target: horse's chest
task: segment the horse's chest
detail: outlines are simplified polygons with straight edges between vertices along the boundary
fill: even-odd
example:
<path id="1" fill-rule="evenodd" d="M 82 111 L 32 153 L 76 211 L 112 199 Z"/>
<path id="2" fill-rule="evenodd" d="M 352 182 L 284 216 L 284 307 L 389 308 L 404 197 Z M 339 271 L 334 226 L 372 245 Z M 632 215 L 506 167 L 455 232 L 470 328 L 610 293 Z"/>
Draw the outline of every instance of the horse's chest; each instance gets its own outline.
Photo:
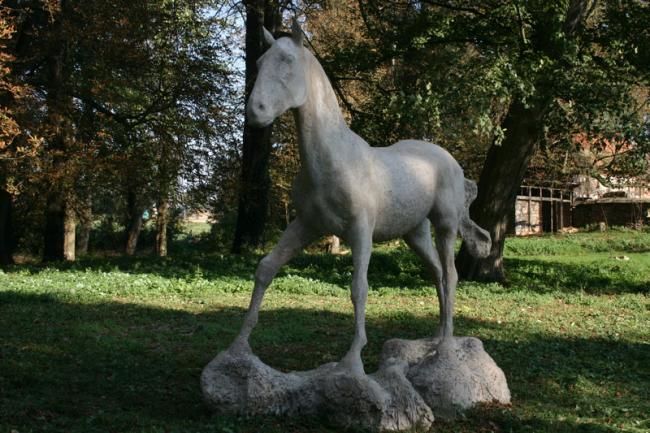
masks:
<path id="1" fill-rule="evenodd" d="M 344 234 L 349 223 L 353 219 L 352 201 L 347 191 L 333 186 L 329 188 L 315 188 L 299 184 L 298 181 L 294 187 L 293 195 L 295 207 L 301 219 L 318 230 L 342 236 Z"/>

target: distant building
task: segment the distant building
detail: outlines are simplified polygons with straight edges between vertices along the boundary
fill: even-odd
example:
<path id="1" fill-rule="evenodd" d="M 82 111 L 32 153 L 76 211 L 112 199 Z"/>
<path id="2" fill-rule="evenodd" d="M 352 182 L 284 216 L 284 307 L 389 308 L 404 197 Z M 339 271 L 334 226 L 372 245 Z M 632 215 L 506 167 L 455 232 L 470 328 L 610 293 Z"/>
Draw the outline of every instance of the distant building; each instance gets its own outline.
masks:
<path id="1" fill-rule="evenodd" d="M 572 225 L 572 217 L 573 193 L 572 189 L 544 186 L 522 185 L 516 200 L 513 232 L 519 236 L 532 235 L 559 231 Z"/>
<path id="2" fill-rule="evenodd" d="M 608 226 L 623 226 L 637 228 L 650 224 L 650 188 L 644 185 L 631 185 L 627 182 L 615 183 L 611 186 L 605 186 L 596 179 L 581 175 L 579 185 L 574 191 L 573 225 L 577 227 L 583 227 L 598 224 L 604 224 Z"/>
<path id="3" fill-rule="evenodd" d="M 520 188 L 515 207 L 514 223 L 510 231 L 519 236 L 523 236 L 562 231 L 571 227 L 581 228 L 598 225 L 613 226 L 623 226 L 637 228 L 650 224 L 650 187 L 625 184 L 606 186 L 595 179 L 587 176 L 578 176 L 574 183 L 567 185 L 563 188 L 556 186 L 524 185 Z"/>
<path id="4" fill-rule="evenodd" d="M 627 178 L 623 179 L 607 178 L 607 185 L 596 178 L 581 174 L 565 185 L 555 183 L 522 185 L 516 200 L 515 213 L 511 232 L 522 236 L 561 231 L 570 227 L 581 228 L 591 226 L 616 226 L 639 227 L 650 224 L 650 186 L 641 179 Z M 578 133 L 573 136 L 574 144 L 580 149 L 579 158 L 586 171 L 593 170 L 606 172 L 605 167 L 619 155 L 623 154 L 633 148 L 634 144 L 622 139 L 590 136 L 585 133 Z"/>

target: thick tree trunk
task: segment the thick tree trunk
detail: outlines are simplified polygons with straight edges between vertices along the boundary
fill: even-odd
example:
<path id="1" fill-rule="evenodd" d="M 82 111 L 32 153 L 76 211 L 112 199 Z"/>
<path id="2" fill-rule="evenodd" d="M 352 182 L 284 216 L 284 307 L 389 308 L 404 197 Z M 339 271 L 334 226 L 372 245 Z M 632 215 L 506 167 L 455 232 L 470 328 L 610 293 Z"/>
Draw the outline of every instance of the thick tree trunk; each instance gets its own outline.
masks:
<path id="1" fill-rule="evenodd" d="M 158 204 L 156 224 L 157 228 L 156 241 L 156 253 L 159 257 L 163 257 L 167 256 L 168 250 L 168 244 L 167 233 L 169 214 L 169 202 L 168 198 L 163 198 Z"/>
<path id="2" fill-rule="evenodd" d="M 73 139 L 73 126 L 67 114 L 71 111 L 72 99 L 65 88 L 68 73 L 67 56 L 67 46 L 62 37 L 63 29 L 62 21 L 67 9 L 67 2 L 61 1 L 59 14 L 52 24 L 51 32 L 53 36 L 51 50 L 47 60 L 47 94 L 48 126 L 51 132 L 47 141 L 49 148 L 54 154 L 53 161 L 51 169 L 56 179 L 47 195 L 43 261 L 74 260 L 75 253 L 74 230 L 75 224 L 73 211 L 67 184 L 71 184 L 69 170 L 70 162 L 66 157 L 66 153 L 69 149 Z"/>
<path id="3" fill-rule="evenodd" d="M 463 242 L 456 263 L 460 278 L 474 280 L 503 282 L 505 278 L 503 263 L 503 251 L 509 220 L 513 216 L 516 197 L 532 156 L 541 137 L 543 110 L 538 107 L 525 107 L 521 102 L 513 102 L 502 125 L 506 130 L 505 140 L 499 146 L 493 145 L 489 150 L 478 185 L 478 195 L 470 209 L 470 215 L 477 224 L 490 232 L 492 239 L 492 248 L 488 257 L 481 259 L 471 256 Z"/>
<path id="4" fill-rule="evenodd" d="M 79 233 L 77 239 L 76 251 L 78 256 L 83 256 L 88 254 L 89 245 L 91 229 L 91 225 L 87 225 L 84 223 L 80 223 Z"/>
<path id="5" fill-rule="evenodd" d="M 75 211 L 69 203 L 68 199 L 65 207 L 64 216 L 63 258 L 67 261 L 75 261 L 76 257 L 76 216 Z"/>
<path id="6" fill-rule="evenodd" d="M 133 256 L 137 250 L 137 246 L 139 235 L 141 231 L 143 221 L 142 220 L 141 216 L 132 219 L 128 229 L 127 235 L 126 246 L 125 251 L 128 256 Z"/>
<path id="7" fill-rule="evenodd" d="M 239 198 L 238 213 L 232 251 L 239 254 L 244 247 L 256 247 L 260 245 L 268 216 L 269 191 L 270 187 L 269 164 L 271 145 L 272 125 L 262 129 L 250 127 L 246 115 L 244 128 L 242 158 L 242 171 Z M 280 23 L 280 16 L 278 2 L 271 0 L 247 0 L 246 5 L 246 100 L 247 101 L 257 76 L 256 62 L 265 50 L 262 25 L 265 25 L 269 31 L 274 32 Z"/>
<path id="8" fill-rule="evenodd" d="M 484 259 L 472 258 L 463 244 L 456 263 L 460 277 L 473 280 L 498 281 L 505 281 L 505 274 L 503 264 L 503 250 L 509 219 L 513 217 L 517 193 L 523 180 L 531 158 L 541 137 L 543 129 L 543 115 L 553 96 L 543 82 L 548 78 L 544 77 L 537 85 L 537 100 L 534 106 L 527 107 L 519 102 L 512 103 L 502 126 L 506 131 L 506 136 L 501 146 L 492 146 L 488 153 L 478 186 L 478 197 L 472 205 L 470 214 L 478 224 L 489 231 L 492 237 L 492 249 L 490 255 Z M 597 4 L 596 0 L 572 0 L 568 3 L 562 29 L 566 39 L 559 39 L 553 31 L 541 32 L 534 37 L 532 44 L 535 50 L 542 52 L 554 59 L 561 59 L 570 44 L 566 43 L 594 10 Z"/>
<path id="9" fill-rule="evenodd" d="M 86 255 L 88 253 L 89 243 L 93 217 L 92 210 L 92 196 L 88 195 L 86 198 L 82 208 L 80 209 L 78 214 L 79 218 L 79 226 L 78 235 L 76 241 L 76 252 L 78 256 Z"/>
<path id="10" fill-rule="evenodd" d="M 46 205 L 43 259 L 45 262 L 65 260 L 66 261 L 74 261 L 76 258 L 76 214 L 71 193 L 65 194 L 57 190 L 50 192 L 47 198 Z"/>
<path id="11" fill-rule="evenodd" d="M 130 189 L 127 196 L 127 201 L 128 215 L 127 222 L 126 245 L 125 251 L 127 255 L 132 256 L 135 254 L 139 237 L 143 223 L 142 217 L 143 211 L 140 206 L 138 206 L 136 194 Z"/>
<path id="12" fill-rule="evenodd" d="M 64 240 L 65 210 L 62 194 L 57 192 L 53 192 L 48 195 L 46 203 L 46 216 L 44 238 L 43 262 L 59 261 L 64 259 Z"/>
<path id="13" fill-rule="evenodd" d="M 0 266 L 8 265 L 14 263 L 13 256 L 14 243 L 12 225 L 12 195 L 7 191 L 3 189 L 0 189 Z"/>
<path id="14" fill-rule="evenodd" d="M 47 197 L 46 212 L 46 223 L 44 237 L 44 242 L 43 261 L 47 262 L 64 260 L 67 261 L 74 261 L 76 257 L 76 224 L 75 211 L 70 198 L 59 192 L 53 192 Z"/>

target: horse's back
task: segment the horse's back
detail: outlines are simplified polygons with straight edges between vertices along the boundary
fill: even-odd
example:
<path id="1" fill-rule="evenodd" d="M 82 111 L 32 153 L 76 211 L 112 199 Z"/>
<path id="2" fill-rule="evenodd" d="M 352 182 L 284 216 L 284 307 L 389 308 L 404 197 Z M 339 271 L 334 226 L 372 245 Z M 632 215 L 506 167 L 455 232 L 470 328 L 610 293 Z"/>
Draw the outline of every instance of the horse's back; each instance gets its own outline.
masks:
<path id="1" fill-rule="evenodd" d="M 455 166 L 459 168 L 458 164 L 448 151 L 442 147 L 433 143 L 420 140 L 401 140 L 388 147 L 375 149 L 381 149 L 388 154 L 392 154 L 393 156 L 410 158 L 415 157 L 423 158 L 429 163 L 434 165 L 439 169 L 443 169 L 447 167 L 451 168 Z"/>
<path id="2" fill-rule="evenodd" d="M 416 227 L 425 218 L 432 215 L 454 212 L 456 195 L 464 196 L 462 184 L 464 180 L 462 170 L 453 157 L 442 147 L 427 142 L 414 140 L 405 140 L 385 148 L 373 148 L 376 164 L 376 183 L 380 188 L 377 194 L 380 199 L 378 217 L 378 238 L 387 238 L 402 234 Z"/>
<path id="3" fill-rule="evenodd" d="M 442 183 L 453 180 L 455 182 L 464 181 L 463 173 L 460 166 L 447 150 L 433 143 L 416 140 L 404 140 L 384 148 L 374 148 L 381 165 L 390 171 L 403 174 L 409 183 L 420 181 L 434 188 L 438 186 L 443 187 Z"/>

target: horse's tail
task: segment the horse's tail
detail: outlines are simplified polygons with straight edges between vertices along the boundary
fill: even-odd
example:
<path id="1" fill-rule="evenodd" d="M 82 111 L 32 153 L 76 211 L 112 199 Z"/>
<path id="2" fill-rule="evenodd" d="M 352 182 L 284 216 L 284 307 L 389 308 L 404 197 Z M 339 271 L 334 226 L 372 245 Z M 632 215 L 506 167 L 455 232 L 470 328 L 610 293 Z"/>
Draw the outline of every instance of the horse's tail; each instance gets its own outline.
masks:
<path id="1" fill-rule="evenodd" d="M 465 201 L 461 216 L 460 227 L 460 233 L 464 240 L 470 254 L 475 257 L 480 258 L 484 258 L 489 255 L 491 248 L 491 238 L 489 233 L 480 227 L 470 218 L 469 211 L 470 205 L 476 198 L 478 190 L 475 182 L 464 178 Z"/>

